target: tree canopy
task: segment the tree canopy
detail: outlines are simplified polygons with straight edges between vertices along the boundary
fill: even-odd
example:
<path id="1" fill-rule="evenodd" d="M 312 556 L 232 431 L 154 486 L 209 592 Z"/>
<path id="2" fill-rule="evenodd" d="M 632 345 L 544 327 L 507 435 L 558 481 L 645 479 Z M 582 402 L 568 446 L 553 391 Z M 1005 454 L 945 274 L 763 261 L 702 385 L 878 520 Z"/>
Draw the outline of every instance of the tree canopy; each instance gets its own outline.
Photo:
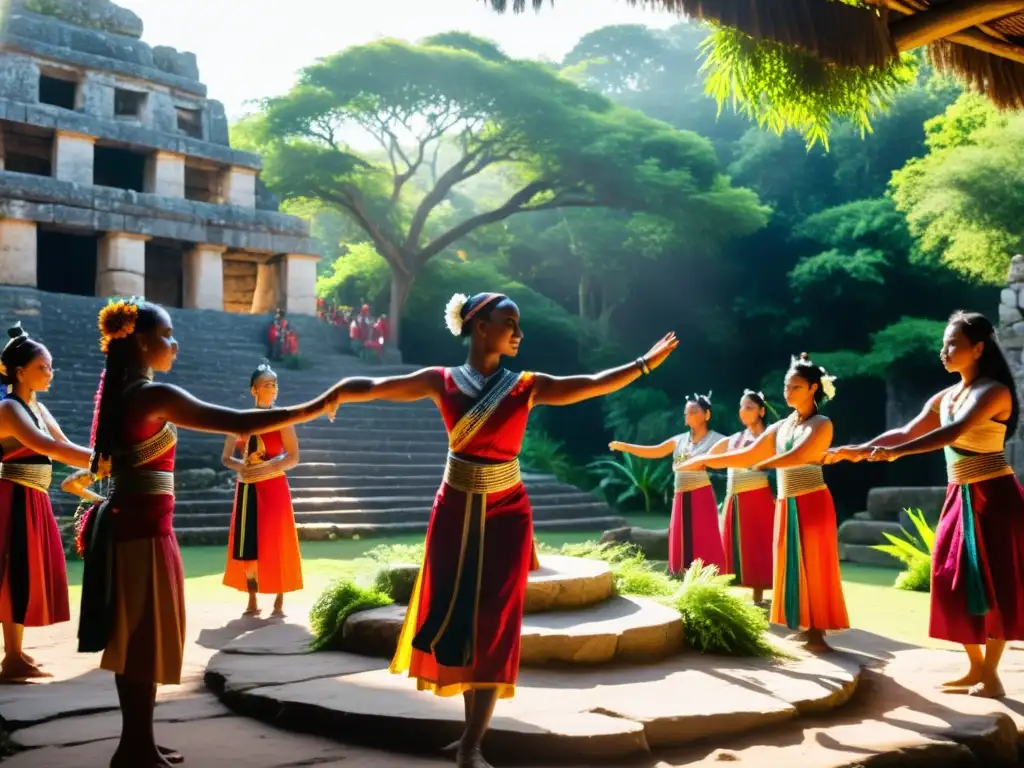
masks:
<path id="1" fill-rule="evenodd" d="M 709 141 L 614 103 L 604 96 L 584 89 L 540 63 L 508 59 L 492 44 L 461 33 L 448 33 L 414 45 L 390 39 L 352 47 L 307 67 L 290 93 L 266 100 L 258 119 L 266 166 L 264 176 L 273 190 L 287 197 L 312 199 L 345 212 L 362 230 L 392 271 L 391 315 L 399 316 L 422 265 L 477 230 L 520 213 L 571 208 L 608 208 L 670 217 L 675 228 L 713 242 L 763 226 L 767 214 L 751 191 L 733 188 L 720 173 L 715 152 Z M 499 200 L 476 200 L 471 211 L 459 205 L 459 194 L 470 179 L 497 178 L 507 193 Z M 352 148 L 355 136 L 373 138 L 380 150 L 374 155 Z"/>

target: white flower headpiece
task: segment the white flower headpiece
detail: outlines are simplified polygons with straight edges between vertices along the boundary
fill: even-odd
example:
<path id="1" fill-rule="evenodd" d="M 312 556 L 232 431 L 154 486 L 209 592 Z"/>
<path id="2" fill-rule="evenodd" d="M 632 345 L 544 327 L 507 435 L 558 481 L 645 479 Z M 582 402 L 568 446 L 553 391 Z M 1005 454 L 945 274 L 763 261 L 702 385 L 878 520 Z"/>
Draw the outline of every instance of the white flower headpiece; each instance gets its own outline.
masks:
<path id="1" fill-rule="evenodd" d="M 816 366 L 821 373 L 821 389 L 826 398 L 830 401 L 834 400 L 836 392 L 835 386 L 836 376 L 830 375 L 824 367 L 818 366 L 809 359 L 805 353 L 800 356 L 791 356 L 791 366 L 795 366 L 800 363 Z"/>
<path id="2" fill-rule="evenodd" d="M 460 293 L 455 293 L 448 302 L 445 308 L 445 322 L 448 329 L 454 337 L 461 336 L 463 327 L 462 311 L 469 297 Z"/>
<path id="3" fill-rule="evenodd" d="M 758 397 L 762 402 L 766 402 L 766 397 L 762 391 L 757 391 L 750 389 L 745 389 L 743 393 L 744 396 L 749 395 L 754 395 Z"/>

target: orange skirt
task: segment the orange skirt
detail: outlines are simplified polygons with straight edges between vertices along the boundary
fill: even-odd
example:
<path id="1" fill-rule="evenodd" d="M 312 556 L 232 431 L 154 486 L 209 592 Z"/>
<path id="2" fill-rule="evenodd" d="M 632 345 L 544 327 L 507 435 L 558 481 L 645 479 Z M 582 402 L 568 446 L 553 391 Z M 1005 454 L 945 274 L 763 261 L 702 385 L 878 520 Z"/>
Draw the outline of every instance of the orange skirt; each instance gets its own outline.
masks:
<path id="1" fill-rule="evenodd" d="M 289 486 L 286 477 L 280 476 L 248 485 L 248 493 L 256 493 L 255 505 L 245 505 L 246 499 L 239 499 L 239 492 L 245 489 L 241 483 L 236 484 L 236 495 L 229 535 L 228 551 L 223 584 L 243 592 L 247 591 L 246 567 L 255 563 L 259 594 L 279 594 L 297 591 L 303 588 L 301 556 Z M 256 548 L 236 547 L 236 534 L 255 535 Z M 239 519 L 243 513 L 250 514 L 254 512 L 252 521 Z M 255 559 L 240 559 L 237 554 L 249 556 L 254 551 Z"/>
<path id="2" fill-rule="evenodd" d="M 807 494 L 777 501 L 774 538 L 775 554 L 771 622 L 795 629 L 839 630 L 850 628 L 842 586 L 838 550 L 836 515 L 831 495 L 827 487 Z"/>
<path id="3" fill-rule="evenodd" d="M 183 567 L 175 536 L 171 534 L 113 542 L 113 608 L 109 634 L 100 667 L 134 681 L 162 684 L 180 684 L 185 638 L 185 611 Z"/>

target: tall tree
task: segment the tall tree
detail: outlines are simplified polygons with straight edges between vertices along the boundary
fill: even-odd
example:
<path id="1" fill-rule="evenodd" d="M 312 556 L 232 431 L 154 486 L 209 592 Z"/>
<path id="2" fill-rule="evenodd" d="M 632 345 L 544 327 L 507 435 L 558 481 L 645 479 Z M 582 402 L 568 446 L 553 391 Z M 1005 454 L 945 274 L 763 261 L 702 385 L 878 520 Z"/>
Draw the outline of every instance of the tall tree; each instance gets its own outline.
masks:
<path id="1" fill-rule="evenodd" d="M 412 45 L 390 39 L 350 48 L 304 69 L 298 84 L 286 95 L 265 100 L 261 117 L 267 181 L 279 195 L 316 199 L 351 216 L 389 265 L 392 276 L 390 315 L 399 319 L 417 275 L 427 261 L 475 231 L 519 213 L 568 208 L 602 207 L 670 215 L 676 225 L 710 237 L 723 237 L 720 221 L 732 211 L 744 215 L 761 210 L 753 192 L 733 188 L 719 172 L 715 152 L 706 140 L 613 104 L 605 97 L 584 90 L 540 63 L 508 59 L 493 44 L 459 33 L 449 33 Z M 460 218 L 459 186 L 490 172 L 502 174 L 512 191 L 501 201 L 484 201 Z M 381 150 L 379 161 L 346 145 L 355 132 L 372 138 Z"/>

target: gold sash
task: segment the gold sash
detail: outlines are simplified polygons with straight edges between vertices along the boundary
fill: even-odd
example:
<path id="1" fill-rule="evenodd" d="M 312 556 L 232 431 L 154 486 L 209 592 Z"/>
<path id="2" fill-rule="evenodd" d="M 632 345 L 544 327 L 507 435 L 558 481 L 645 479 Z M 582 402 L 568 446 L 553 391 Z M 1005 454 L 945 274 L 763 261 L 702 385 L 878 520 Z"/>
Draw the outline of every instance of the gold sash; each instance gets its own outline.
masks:
<path id="1" fill-rule="evenodd" d="M 781 499 L 797 497 L 826 488 L 821 466 L 815 465 L 805 465 L 796 467 L 779 469 L 777 473 L 778 484 L 777 497 Z"/>
<path id="2" fill-rule="evenodd" d="M 499 493 L 521 484 L 520 466 L 518 459 L 496 464 L 482 464 L 468 461 L 449 454 L 444 475 L 444 482 L 453 488 L 468 494 L 492 494 Z"/>
<path id="3" fill-rule="evenodd" d="M 1013 470 L 1008 464 L 1004 452 L 962 456 L 958 456 L 955 461 L 947 461 L 947 476 L 949 484 L 965 485 L 979 482 L 1000 476 L 1013 474 Z"/>
<path id="4" fill-rule="evenodd" d="M 727 477 L 727 495 L 735 495 L 749 491 L 769 487 L 769 479 L 767 473 L 761 471 L 757 471 L 744 469 L 729 469 Z"/>
<path id="5" fill-rule="evenodd" d="M 694 491 L 707 486 L 711 485 L 710 477 L 706 471 L 675 471 L 675 480 L 674 487 L 675 493 L 684 493 Z"/>
<path id="6" fill-rule="evenodd" d="M 47 493 L 52 480 L 52 464 L 5 462 L 0 464 L 0 479 L 5 479 L 20 485 Z"/>

